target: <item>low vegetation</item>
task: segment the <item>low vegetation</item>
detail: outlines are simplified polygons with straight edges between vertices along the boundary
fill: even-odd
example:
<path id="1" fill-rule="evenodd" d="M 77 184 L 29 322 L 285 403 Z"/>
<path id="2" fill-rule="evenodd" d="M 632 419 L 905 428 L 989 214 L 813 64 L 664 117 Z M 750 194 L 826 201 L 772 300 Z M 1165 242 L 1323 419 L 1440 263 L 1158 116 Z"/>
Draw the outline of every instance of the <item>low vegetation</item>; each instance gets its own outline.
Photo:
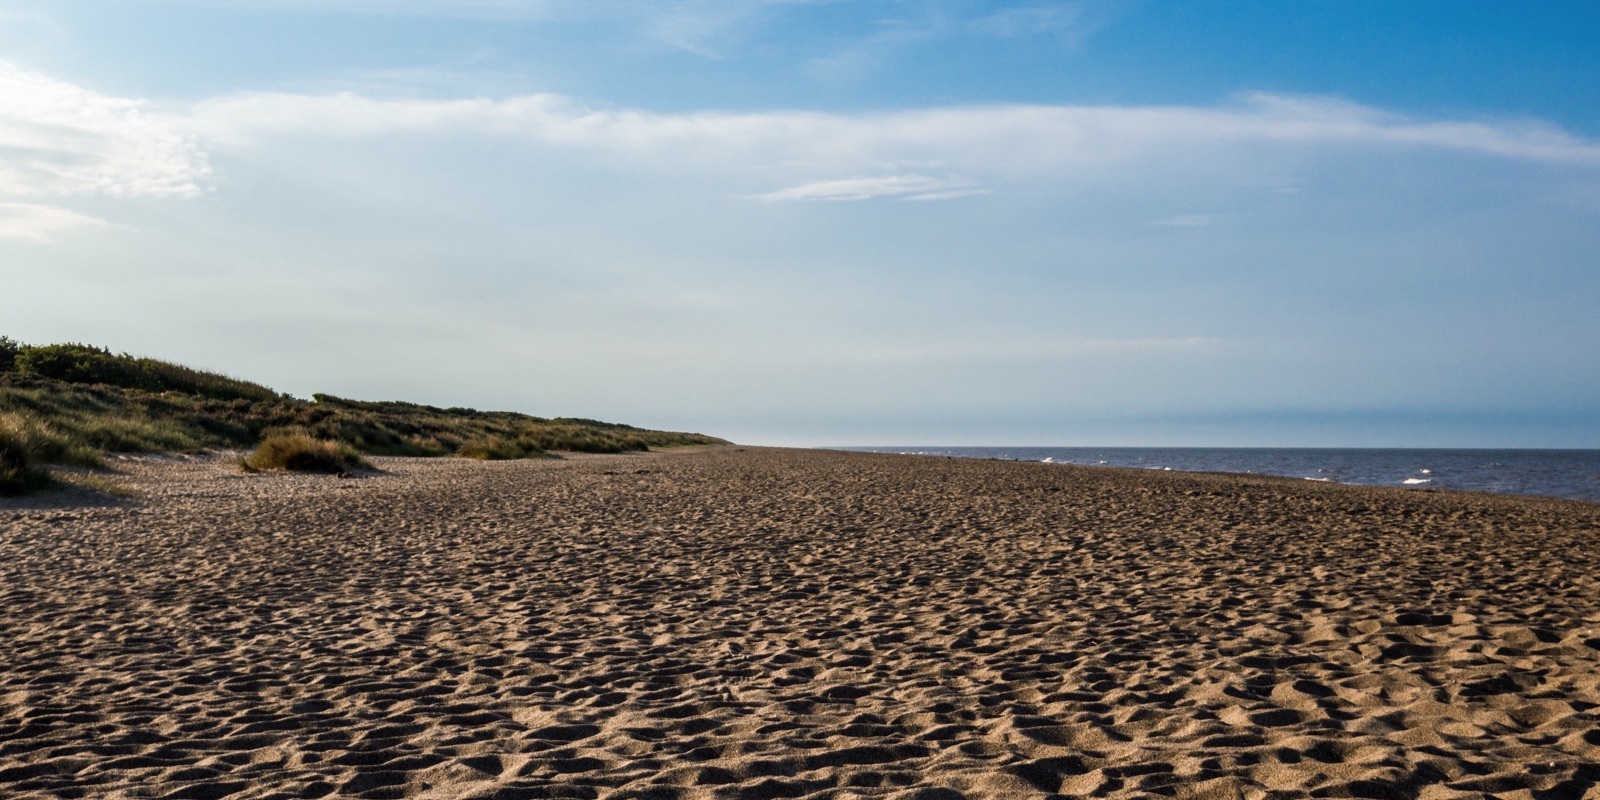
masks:
<path id="1" fill-rule="evenodd" d="M 456 453 L 462 457 L 483 460 L 507 460 L 548 457 L 549 452 L 528 438 L 509 439 L 497 436 L 473 439 L 461 444 Z"/>
<path id="2" fill-rule="evenodd" d="M 156 392 L 170 391 L 222 400 L 272 400 L 280 397 L 277 393 L 261 385 L 148 358 L 137 358 L 126 354 L 116 355 L 104 348 L 75 343 L 23 347 L 6 338 L 0 349 L 10 352 L 0 356 L 0 369 L 77 384 L 96 384 Z"/>
<path id="3" fill-rule="evenodd" d="M 7 408 L 0 402 L 0 430 L 11 441 L 15 442 L 18 450 L 26 453 L 36 463 L 67 464 L 89 467 L 101 467 L 101 450 L 85 443 L 69 433 L 65 433 L 34 415 L 16 412 Z"/>
<path id="4" fill-rule="evenodd" d="M 208 448 L 250 449 L 277 435 L 301 435 L 313 441 L 337 443 L 362 456 L 461 456 L 489 459 L 544 457 L 556 451 L 616 453 L 686 445 L 725 443 L 720 439 L 697 434 L 658 431 L 580 418 L 544 418 L 512 412 L 491 412 L 399 402 L 357 401 L 320 393 L 308 401 L 278 393 L 260 384 L 84 344 L 29 346 L 0 336 L 0 413 L 28 432 L 32 463 L 96 464 L 102 453 L 190 452 Z"/>
<path id="5" fill-rule="evenodd" d="M 50 482 L 49 475 L 37 462 L 37 442 L 32 439 L 26 427 L 15 417 L 7 415 L 0 418 L 0 496 L 23 494 L 46 485 Z"/>
<path id="6" fill-rule="evenodd" d="M 341 474 L 370 467 L 353 448 L 341 442 L 317 439 L 303 433 L 279 433 L 268 437 L 240 464 L 248 471 L 279 470 Z"/>

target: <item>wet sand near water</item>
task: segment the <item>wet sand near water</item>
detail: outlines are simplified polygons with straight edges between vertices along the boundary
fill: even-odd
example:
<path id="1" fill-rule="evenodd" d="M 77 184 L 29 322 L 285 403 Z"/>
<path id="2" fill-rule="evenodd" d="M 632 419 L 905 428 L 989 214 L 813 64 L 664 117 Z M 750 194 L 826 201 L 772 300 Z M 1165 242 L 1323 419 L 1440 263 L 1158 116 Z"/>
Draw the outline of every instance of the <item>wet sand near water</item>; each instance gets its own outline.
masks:
<path id="1" fill-rule="evenodd" d="M 1294 480 L 797 450 L 715 448 L 689 452 L 517 462 L 376 458 L 381 474 L 358 478 L 238 473 L 225 458 L 116 461 L 130 500 L 70 491 L 0 501 L 0 796 L 15 798 L 738 798 L 1331 797 L 1600 798 L 1600 504 L 1333 485 Z"/>

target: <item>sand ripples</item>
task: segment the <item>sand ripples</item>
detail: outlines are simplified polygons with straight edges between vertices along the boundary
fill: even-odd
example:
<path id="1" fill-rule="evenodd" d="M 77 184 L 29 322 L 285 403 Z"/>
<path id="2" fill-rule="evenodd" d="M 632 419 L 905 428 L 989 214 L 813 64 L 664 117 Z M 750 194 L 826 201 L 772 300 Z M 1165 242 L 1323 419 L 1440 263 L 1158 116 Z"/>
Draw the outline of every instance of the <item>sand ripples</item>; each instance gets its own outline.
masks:
<path id="1" fill-rule="evenodd" d="M 238 476 L 217 462 L 132 461 L 126 470 L 142 499 L 120 504 L 8 501 L 0 517 L 0 794 L 22 797 L 220 798 L 311 797 L 675 798 L 1148 796 L 1199 797 L 1585 797 L 1600 779 L 1600 601 L 1594 552 L 1600 513 L 1593 505 L 1257 480 L 853 454 L 725 449 L 701 453 L 496 464 L 392 460 L 376 478 Z"/>

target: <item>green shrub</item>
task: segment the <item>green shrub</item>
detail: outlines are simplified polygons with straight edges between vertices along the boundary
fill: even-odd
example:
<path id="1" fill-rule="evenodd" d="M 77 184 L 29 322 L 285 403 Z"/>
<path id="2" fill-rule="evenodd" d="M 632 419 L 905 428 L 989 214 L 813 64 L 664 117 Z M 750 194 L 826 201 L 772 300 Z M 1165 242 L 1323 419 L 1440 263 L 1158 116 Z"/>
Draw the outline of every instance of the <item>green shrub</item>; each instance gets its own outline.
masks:
<path id="1" fill-rule="evenodd" d="M 40 488 L 50 483 L 49 473 L 36 463 L 36 442 L 29 428 L 10 415 L 0 418 L 0 496 L 20 495 Z"/>
<path id="2" fill-rule="evenodd" d="M 353 469 L 371 467 L 351 447 L 341 442 L 316 439 L 302 433 L 272 435 L 267 438 L 241 463 L 247 471 L 274 470 L 327 473 L 346 473 Z"/>
<path id="3" fill-rule="evenodd" d="M 510 460 L 548 457 L 548 453 L 532 441 L 524 438 L 509 439 L 496 436 L 491 436 L 471 439 L 460 446 L 457 451 L 458 456 L 482 460 Z"/>
<path id="4" fill-rule="evenodd" d="M 264 386 L 149 358 L 136 358 L 127 354 L 116 355 L 107 349 L 79 343 L 67 343 L 39 346 L 17 346 L 14 357 L 15 369 L 22 374 L 81 384 L 100 384 L 153 392 L 173 391 L 221 399 L 273 400 L 279 395 Z"/>
<path id="5" fill-rule="evenodd" d="M 102 384 L 154 391 L 161 390 L 160 382 L 131 358 L 119 358 L 106 349 L 77 343 L 21 347 L 16 358 L 18 371 L 25 375 L 33 375 L 73 383 Z"/>

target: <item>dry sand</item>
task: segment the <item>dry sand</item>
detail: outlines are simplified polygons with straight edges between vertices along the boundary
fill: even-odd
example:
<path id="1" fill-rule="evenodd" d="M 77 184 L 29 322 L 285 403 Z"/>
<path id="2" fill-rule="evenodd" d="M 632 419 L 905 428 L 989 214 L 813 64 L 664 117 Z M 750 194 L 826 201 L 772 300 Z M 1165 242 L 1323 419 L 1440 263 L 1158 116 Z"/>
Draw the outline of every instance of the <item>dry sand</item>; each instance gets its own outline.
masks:
<path id="1" fill-rule="evenodd" d="M 1163 796 L 1194 797 L 1600 797 L 1600 504 L 1337 486 L 1299 481 L 823 452 L 723 448 L 690 453 L 512 463 L 379 459 L 384 474 L 356 479 L 235 473 L 222 459 L 123 461 L 135 500 L 108 501 L 75 491 L 0 503 L 0 797 L 649 797 L 653 798 Z"/>

